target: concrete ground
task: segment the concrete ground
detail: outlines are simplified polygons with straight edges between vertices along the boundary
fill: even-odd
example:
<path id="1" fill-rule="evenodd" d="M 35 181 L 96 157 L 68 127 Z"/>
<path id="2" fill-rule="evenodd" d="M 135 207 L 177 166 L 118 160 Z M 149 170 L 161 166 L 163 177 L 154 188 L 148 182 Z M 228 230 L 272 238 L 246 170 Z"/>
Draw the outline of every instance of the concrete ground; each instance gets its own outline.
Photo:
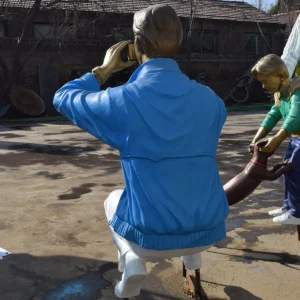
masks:
<path id="1" fill-rule="evenodd" d="M 103 208 L 103 202 L 112 190 L 123 187 L 123 181 L 117 152 L 69 123 L 59 123 L 0 126 L 0 204 L 0 246 L 13 253 L 0 261 L 0 300 L 94 300 L 101 299 L 110 300 L 117 299 L 113 292 L 114 283 L 121 278 L 116 266 L 117 256 L 116 250 L 111 241 Z M 282 179 L 275 182 L 265 182 L 247 199 L 232 208 L 227 223 L 229 236 L 203 254 L 202 283 L 205 291 L 210 299 L 255 300 L 279 300 L 283 299 L 300 300 L 299 276 L 300 272 L 300 243 L 297 239 L 295 226 L 282 226 L 274 224 L 267 214 L 268 210 L 280 206 L 282 201 Z M 241 171 L 249 160 L 247 147 L 263 118 L 264 113 L 236 113 L 230 114 L 226 123 L 219 146 L 218 159 L 223 184 Z M 182 292 L 181 263 L 179 258 L 170 260 L 152 261 L 147 263 L 149 275 L 137 300 L 143 299 L 188 299 Z M 270 160 L 270 165 L 281 160 L 285 147 L 281 148 Z"/>

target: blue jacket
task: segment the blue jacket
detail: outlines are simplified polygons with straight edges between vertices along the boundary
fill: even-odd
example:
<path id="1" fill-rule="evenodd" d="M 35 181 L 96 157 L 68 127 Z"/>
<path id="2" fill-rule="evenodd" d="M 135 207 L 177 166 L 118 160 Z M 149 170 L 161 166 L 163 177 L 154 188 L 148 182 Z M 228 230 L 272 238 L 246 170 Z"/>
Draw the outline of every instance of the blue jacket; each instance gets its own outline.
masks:
<path id="1" fill-rule="evenodd" d="M 229 209 L 226 197 L 220 180 L 216 157 L 218 141 L 226 116 L 225 104 L 212 90 L 191 80 L 181 72 L 176 62 L 171 59 L 153 59 L 139 66 L 126 85 L 101 91 L 94 75 L 88 74 L 63 86 L 55 95 L 54 102 L 56 109 L 68 118 L 76 125 L 90 133 L 104 142 L 119 150 L 126 186 L 115 215 L 110 223 L 116 233 L 128 240 L 137 244 L 146 249 L 163 250 L 189 248 L 210 245 L 224 238 L 226 234 L 225 222 Z"/>

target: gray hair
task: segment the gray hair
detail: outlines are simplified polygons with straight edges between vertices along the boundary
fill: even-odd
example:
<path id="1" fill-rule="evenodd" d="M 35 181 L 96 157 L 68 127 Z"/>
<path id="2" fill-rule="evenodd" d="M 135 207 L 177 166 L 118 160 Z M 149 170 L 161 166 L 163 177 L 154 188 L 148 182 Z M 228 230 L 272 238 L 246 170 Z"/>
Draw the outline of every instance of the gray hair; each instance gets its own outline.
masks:
<path id="1" fill-rule="evenodd" d="M 158 5 L 154 5 L 137 12 L 134 16 L 133 31 L 135 36 L 140 42 L 142 48 L 142 52 L 151 58 L 156 57 L 170 57 L 174 55 L 181 43 L 183 34 L 182 26 L 181 22 L 173 8 L 164 4 L 160 4 Z"/>

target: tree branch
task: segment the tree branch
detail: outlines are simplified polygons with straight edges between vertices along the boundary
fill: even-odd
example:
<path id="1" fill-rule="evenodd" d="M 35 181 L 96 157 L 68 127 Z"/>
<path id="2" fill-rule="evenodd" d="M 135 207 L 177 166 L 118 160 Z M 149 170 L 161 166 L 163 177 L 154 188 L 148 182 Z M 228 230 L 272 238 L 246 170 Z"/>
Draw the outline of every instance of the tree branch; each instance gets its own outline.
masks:
<path id="1" fill-rule="evenodd" d="M 27 55 L 22 61 L 22 65 L 21 63 L 19 70 L 17 71 L 21 72 L 25 66 L 31 58 L 38 47 L 41 43 L 42 43 L 43 39 L 39 39 L 41 40 L 38 40 Z"/>
<path id="2" fill-rule="evenodd" d="M 257 25 L 261 35 L 263 38 L 268 47 L 270 52 L 272 53 L 272 49 L 270 45 L 265 37 L 265 36 L 262 31 L 258 21 L 256 20 Z"/>
<path id="3" fill-rule="evenodd" d="M 117 11 L 118 9 L 113 0 L 84 0 L 80 1 L 68 0 L 50 0 L 46 1 L 40 0 L 34 0 L 30 6 L 26 5 L 22 7 L 11 7 L 7 8 L 9 0 L 0 0 L 0 7 L 2 8 L 0 14 L 0 19 L 2 18 L 6 20 L 10 17 L 19 16 L 19 19 L 22 20 L 22 28 L 18 35 L 15 52 L 13 54 L 13 64 L 11 69 L 5 61 L 3 54 L 2 56 L 0 52 L 0 70 L 2 70 L 3 78 L 0 90 L 0 104 L 2 105 L 4 100 L 9 93 L 12 86 L 18 82 L 20 78 L 20 74 L 24 68 L 28 63 L 36 51 L 39 46 L 50 32 L 43 36 L 40 32 L 41 38 L 34 45 L 28 53 L 24 53 L 24 44 L 29 36 L 32 24 L 36 18 L 41 12 L 50 11 L 52 15 L 56 15 L 59 16 L 62 9 L 61 3 L 69 5 L 71 11 L 77 11 L 83 3 L 95 4 L 99 13 L 97 16 L 101 15 L 102 18 L 101 12 L 107 11 L 107 7 L 112 8 L 111 12 Z M 66 16 L 61 21 L 57 16 L 53 23 L 57 23 L 58 32 L 54 32 L 58 39 L 62 31 L 63 33 L 73 26 L 77 26 L 81 23 L 74 18 L 72 26 L 68 26 L 68 20 Z M 98 17 L 89 22 L 83 21 L 83 24 L 93 23 L 97 21 Z M 26 2 L 20 2 L 21 4 Z"/>
<path id="4" fill-rule="evenodd" d="M 40 11 L 41 1 L 43 0 L 35 0 L 34 4 L 33 5 L 28 12 L 26 16 L 27 18 L 25 21 L 22 32 L 18 40 L 18 46 L 23 44 L 24 41 L 27 36 L 29 28 L 31 24 L 36 17 Z"/>

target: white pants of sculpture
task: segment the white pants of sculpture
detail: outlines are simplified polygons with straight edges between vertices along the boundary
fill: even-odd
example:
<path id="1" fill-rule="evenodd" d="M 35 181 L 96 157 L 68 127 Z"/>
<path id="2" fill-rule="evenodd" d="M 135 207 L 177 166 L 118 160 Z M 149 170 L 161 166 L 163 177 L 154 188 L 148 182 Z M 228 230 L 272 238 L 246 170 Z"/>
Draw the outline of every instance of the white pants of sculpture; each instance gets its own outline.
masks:
<path id="1" fill-rule="evenodd" d="M 296 21 L 290 34 L 287 42 L 283 51 L 283 53 L 281 57 L 282 59 L 285 63 L 288 69 L 290 78 L 291 78 L 300 59 L 300 15 L 299 15 Z"/>
<path id="2" fill-rule="evenodd" d="M 115 286 L 115 293 L 118 298 L 127 298 L 134 297 L 140 294 L 141 285 L 147 274 L 145 260 L 151 258 L 164 258 L 181 257 L 187 269 L 194 270 L 201 268 L 201 254 L 199 254 L 212 246 L 173 250 L 161 251 L 149 250 L 141 248 L 139 245 L 128 241 L 114 232 L 113 228 L 110 225 L 110 228 L 112 239 L 118 250 L 119 271 L 123 272 L 121 281 Z M 109 222 L 112 219 L 115 213 L 121 196 L 124 190 L 114 190 L 108 197 L 104 203 L 105 213 Z"/>
<path id="3" fill-rule="evenodd" d="M 4 249 L 0 247 L 0 260 L 4 259 L 2 258 L 4 257 L 10 254 L 11 254 L 11 253 Z"/>

